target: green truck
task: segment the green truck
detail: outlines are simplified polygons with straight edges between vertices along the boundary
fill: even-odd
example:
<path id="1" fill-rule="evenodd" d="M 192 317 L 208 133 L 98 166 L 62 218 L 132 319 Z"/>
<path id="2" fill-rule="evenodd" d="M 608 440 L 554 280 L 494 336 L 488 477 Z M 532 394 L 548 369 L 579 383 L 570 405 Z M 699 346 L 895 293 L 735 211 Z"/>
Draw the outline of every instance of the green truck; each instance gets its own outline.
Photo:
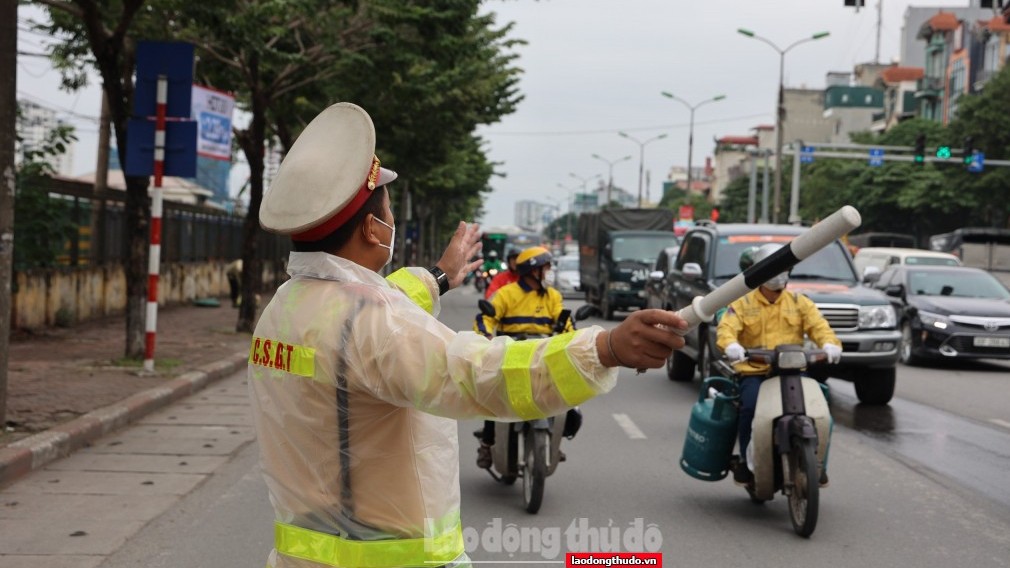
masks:
<path id="1" fill-rule="evenodd" d="M 661 251 L 679 243 L 673 231 L 674 211 L 666 209 L 609 209 L 598 212 L 584 213 L 578 219 L 578 230 L 581 288 L 586 297 L 586 302 L 597 307 L 607 320 L 612 320 L 615 311 L 646 307 L 647 298 L 645 286 L 653 266 Z"/>

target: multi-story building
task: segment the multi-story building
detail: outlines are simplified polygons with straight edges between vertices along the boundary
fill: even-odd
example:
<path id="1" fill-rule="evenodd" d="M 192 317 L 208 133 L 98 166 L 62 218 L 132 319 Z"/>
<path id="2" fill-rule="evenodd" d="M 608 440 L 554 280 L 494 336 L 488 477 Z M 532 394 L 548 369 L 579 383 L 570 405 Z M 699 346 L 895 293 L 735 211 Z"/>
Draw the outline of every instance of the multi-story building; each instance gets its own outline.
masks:
<path id="1" fill-rule="evenodd" d="M 725 136 L 716 140 L 715 154 L 709 199 L 712 203 L 719 203 L 726 187 L 736 178 L 749 174 L 748 161 L 751 152 L 758 150 L 760 139 L 759 134 L 748 136 Z M 774 148 L 774 141 L 769 147 Z"/>
<path id="2" fill-rule="evenodd" d="M 981 91 L 988 80 L 1006 65 L 1010 40 L 1010 25 L 1001 17 L 990 17 L 980 20 L 960 19 L 954 12 L 939 10 L 921 26 L 918 37 L 926 42 L 924 76 L 919 82 L 916 95 L 920 102 L 919 116 L 948 124 L 956 114 L 960 96 Z"/>
<path id="3" fill-rule="evenodd" d="M 823 117 L 830 122 L 832 130 L 829 142 L 835 143 L 851 143 L 850 134 L 854 132 L 869 131 L 873 124 L 875 115 L 880 113 L 884 107 L 884 92 L 880 89 L 872 87 L 855 85 L 830 85 L 825 91 L 823 97 Z"/>
<path id="4" fill-rule="evenodd" d="M 886 131 L 899 122 L 917 116 L 919 109 L 919 103 L 916 94 L 919 82 L 924 76 L 923 68 L 899 66 L 895 64 L 885 69 L 880 73 L 875 86 L 883 92 L 883 109 L 874 115 L 874 120 L 871 130 L 878 132 Z"/>
<path id="5" fill-rule="evenodd" d="M 21 98 L 18 102 L 21 113 L 18 118 L 16 128 L 20 140 L 16 145 L 15 153 L 17 163 L 21 162 L 26 152 L 39 149 L 45 144 L 47 139 L 56 128 L 70 125 L 58 117 L 58 113 L 54 110 Z M 69 176 L 73 173 L 74 143 L 72 142 L 66 146 L 66 151 L 61 155 L 49 158 L 50 163 L 59 175 Z"/>
<path id="6" fill-rule="evenodd" d="M 549 215 L 551 206 L 540 202 L 529 200 L 520 200 L 515 203 L 514 210 L 514 216 L 515 224 L 524 230 L 535 231 L 539 231 L 550 222 L 550 218 L 545 221 L 545 214 Z"/>

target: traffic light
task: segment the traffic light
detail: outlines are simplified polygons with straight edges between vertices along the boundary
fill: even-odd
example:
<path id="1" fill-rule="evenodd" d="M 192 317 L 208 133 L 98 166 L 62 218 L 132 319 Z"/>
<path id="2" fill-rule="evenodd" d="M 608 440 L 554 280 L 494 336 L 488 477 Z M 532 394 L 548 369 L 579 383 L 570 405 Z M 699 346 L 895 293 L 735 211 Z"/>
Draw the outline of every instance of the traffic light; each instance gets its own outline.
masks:
<path id="1" fill-rule="evenodd" d="M 972 164 L 974 160 L 974 155 L 973 136 L 968 136 L 964 138 L 963 149 L 963 162 L 966 164 Z"/>
<path id="2" fill-rule="evenodd" d="M 937 159 L 945 160 L 950 159 L 952 155 L 951 148 L 949 145 L 942 145 L 937 147 L 936 154 Z"/>
<path id="3" fill-rule="evenodd" d="M 913 159 L 914 163 L 921 164 L 925 163 L 925 146 L 926 138 L 924 134 L 918 134 L 915 139 L 915 143 Z"/>

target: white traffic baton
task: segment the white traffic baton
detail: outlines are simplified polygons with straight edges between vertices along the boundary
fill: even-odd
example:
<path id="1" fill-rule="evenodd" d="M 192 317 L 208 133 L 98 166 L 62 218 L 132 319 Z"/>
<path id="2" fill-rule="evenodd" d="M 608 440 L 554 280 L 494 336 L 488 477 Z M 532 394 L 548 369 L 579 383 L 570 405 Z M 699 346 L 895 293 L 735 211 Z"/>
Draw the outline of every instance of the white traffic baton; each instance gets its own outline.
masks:
<path id="1" fill-rule="evenodd" d="M 787 271 L 804 259 L 861 225 L 861 216 L 854 207 L 846 205 L 793 239 L 766 259 L 762 260 L 708 294 L 704 296 L 695 297 L 690 305 L 681 309 L 676 313 L 689 324 L 687 330 L 673 330 L 682 335 L 704 322 L 710 322 L 717 311 L 750 292 L 780 273 Z"/>

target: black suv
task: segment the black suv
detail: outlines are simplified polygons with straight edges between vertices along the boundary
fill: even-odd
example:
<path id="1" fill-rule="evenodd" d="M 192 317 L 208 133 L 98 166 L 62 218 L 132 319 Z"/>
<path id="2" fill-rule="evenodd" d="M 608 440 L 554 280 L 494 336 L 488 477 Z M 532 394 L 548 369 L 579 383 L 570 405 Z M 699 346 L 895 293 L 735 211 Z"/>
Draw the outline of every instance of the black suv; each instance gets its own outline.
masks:
<path id="1" fill-rule="evenodd" d="M 841 242 L 836 241 L 798 264 L 792 269 L 788 289 L 803 293 L 813 300 L 843 344 L 842 362 L 828 370 L 834 376 L 853 381 L 859 401 L 870 404 L 887 404 L 893 396 L 901 335 L 896 326 L 896 315 L 886 296 L 880 292 L 861 285 L 849 253 Z M 689 230 L 685 235 L 676 261 L 666 277 L 666 309 L 677 310 L 688 305 L 694 297 L 706 295 L 738 274 L 740 253 L 746 248 L 767 243 L 785 243 L 803 232 L 804 228 L 790 225 L 724 224 L 704 223 Z M 685 347 L 673 353 L 667 363 L 667 373 L 672 381 L 691 381 L 697 368 L 703 378 L 709 376 L 712 362 L 720 356 L 716 346 L 716 322 L 702 325 L 687 335 Z"/>

